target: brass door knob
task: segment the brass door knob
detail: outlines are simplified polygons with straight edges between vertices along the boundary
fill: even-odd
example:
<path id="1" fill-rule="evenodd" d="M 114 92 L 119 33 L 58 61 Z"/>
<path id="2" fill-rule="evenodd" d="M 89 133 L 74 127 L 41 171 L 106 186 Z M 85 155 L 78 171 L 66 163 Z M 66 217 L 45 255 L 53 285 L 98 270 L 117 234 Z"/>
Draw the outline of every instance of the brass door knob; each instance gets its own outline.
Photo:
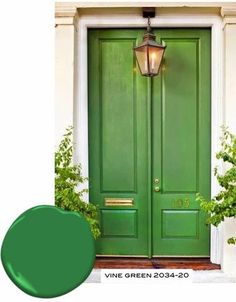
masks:
<path id="1" fill-rule="evenodd" d="M 157 192 L 161 191 L 160 190 L 160 187 L 156 186 L 155 188 L 154 186 L 154 191 Z"/>

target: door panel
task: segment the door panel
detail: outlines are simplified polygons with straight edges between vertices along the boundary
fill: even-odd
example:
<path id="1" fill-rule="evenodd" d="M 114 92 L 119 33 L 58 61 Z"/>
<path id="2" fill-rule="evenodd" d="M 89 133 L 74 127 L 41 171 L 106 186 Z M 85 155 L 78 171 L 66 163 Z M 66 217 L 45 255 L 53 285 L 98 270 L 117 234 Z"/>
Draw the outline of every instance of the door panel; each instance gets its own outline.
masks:
<path id="1" fill-rule="evenodd" d="M 137 210 L 130 209 L 126 210 L 124 209 L 120 210 L 108 209 L 103 209 L 105 210 L 101 210 L 102 218 L 101 224 L 103 233 L 103 237 L 130 237 L 137 238 Z"/>
<path id="2" fill-rule="evenodd" d="M 89 152 L 90 202 L 99 205 L 102 236 L 97 242 L 97 253 L 108 255 L 140 255 L 147 256 L 148 251 L 147 242 L 148 235 L 147 216 L 147 197 L 148 193 L 147 174 L 147 140 L 146 136 L 147 130 L 146 101 L 147 85 L 145 80 L 134 71 L 136 62 L 134 58 L 132 49 L 141 38 L 142 32 L 135 30 L 89 30 Z"/>
<path id="3" fill-rule="evenodd" d="M 133 56 L 131 50 L 135 41 L 132 39 L 114 39 L 110 40 L 104 39 L 100 41 L 100 53 L 101 59 L 100 63 L 101 89 L 101 142 L 101 192 L 112 192 L 116 191 L 125 192 L 134 192 L 136 185 L 136 173 L 135 169 L 136 163 L 136 139 L 137 135 L 136 131 L 135 118 L 136 113 L 134 109 L 135 104 L 134 91 L 133 81 L 133 74 L 131 71 L 133 68 Z M 113 64 L 115 61 L 115 67 Z"/>
<path id="4" fill-rule="evenodd" d="M 197 155 L 196 145 L 197 141 L 196 137 L 197 133 L 196 129 L 197 125 L 197 76 L 198 68 L 197 59 L 198 39 L 186 39 L 176 37 L 177 33 L 175 32 L 172 38 L 163 38 L 168 46 L 165 56 L 165 68 L 168 68 L 168 72 L 163 71 L 163 80 L 161 89 L 162 95 L 162 114 L 161 118 L 162 124 L 162 138 L 161 142 L 162 146 L 162 187 L 163 193 L 174 192 L 192 192 L 196 191 Z"/>
<path id="5" fill-rule="evenodd" d="M 198 226 L 199 220 L 198 222 L 199 211 L 197 210 L 163 210 L 162 213 L 163 228 L 162 229 L 162 238 L 198 238 L 199 234 L 198 230 Z M 185 227 L 188 226 L 187 228 Z"/>
<path id="6" fill-rule="evenodd" d="M 158 256 L 185 255 L 209 255 L 209 228 L 205 224 L 206 216 L 199 210 L 199 205 L 195 200 L 195 192 L 200 192 L 206 196 L 210 197 L 210 89 L 210 30 L 168 29 L 170 30 L 158 30 L 157 34 L 167 45 L 164 62 L 161 75 L 153 79 L 152 92 L 153 103 L 152 112 L 153 148 L 152 152 L 153 172 L 153 179 L 161 179 L 158 184 L 153 183 L 153 188 L 160 187 L 160 192 L 153 191 L 153 254 Z"/>
<path id="7" fill-rule="evenodd" d="M 200 210 L 199 205 L 195 200 L 196 191 L 210 198 L 210 29 L 160 29 L 156 31 L 158 39 L 164 41 L 167 46 L 165 56 L 160 75 L 152 79 L 141 76 L 137 68 L 132 48 L 142 41 L 144 30 L 140 29 L 91 29 L 89 33 L 89 52 L 88 57 L 89 69 L 89 162 L 90 202 L 99 205 L 100 220 L 102 235 L 97 242 L 97 254 L 103 255 L 158 256 L 209 256 L 209 229 L 205 224 L 206 217 Z M 157 187 L 161 189 L 157 192 L 153 191 Z"/>

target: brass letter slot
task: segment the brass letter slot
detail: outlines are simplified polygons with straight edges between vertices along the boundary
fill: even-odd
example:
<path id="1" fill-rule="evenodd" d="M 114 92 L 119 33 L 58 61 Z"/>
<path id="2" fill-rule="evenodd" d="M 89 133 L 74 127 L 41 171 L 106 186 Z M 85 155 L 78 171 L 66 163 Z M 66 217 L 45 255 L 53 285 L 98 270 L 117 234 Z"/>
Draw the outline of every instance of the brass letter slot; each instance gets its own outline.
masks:
<path id="1" fill-rule="evenodd" d="M 105 206 L 132 206 L 134 204 L 134 200 L 132 199 L 121 199 L 109 198 L 105 198 Z"/>

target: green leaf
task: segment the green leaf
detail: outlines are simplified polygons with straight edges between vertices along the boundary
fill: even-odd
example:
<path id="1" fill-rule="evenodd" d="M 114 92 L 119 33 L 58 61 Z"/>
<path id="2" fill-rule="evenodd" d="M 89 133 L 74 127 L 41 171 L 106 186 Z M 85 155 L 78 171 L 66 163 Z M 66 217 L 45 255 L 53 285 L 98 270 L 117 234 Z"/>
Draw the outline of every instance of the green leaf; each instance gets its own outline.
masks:
<path id="1" fill-rule="evenodd" d="M 196 194 L 196 200 L 200 203 L 200 207 L 210 216 L 207 219 L 207 223 L 217 226 L 224 221 L 225 217 L 232 217 L 236 218 L 236 136 L 230 133 L 226 127 L 222 127 L 223 135 L 221 139 L 221 145 L 222 149 L 216 154 L 216 158 L 224 162 L 227 169 L 223 175 L 219 174 L 217 166 L 214 170 L 214 174 L 216 177 L 220 186 L 221 186 L 221 191 L 210 201 L 206 199 L 199 193 Z M 236 244 L 236 237 L 232 237 L 227 240 L 228 244 Z"/>
<path id="2" fill-rule="evenodd" d="M 98 207 L 93 204 L 84 202 L 83 199 L 83 194 L 89 190 L 85 189 L 78 190 L 78 186 L 84 183 L 88 179 L 82 176 L 81 168 L 80 164 L 73 163 L 73 153 L 74 149 L 73 140 L 73 128 L 71 126 L 67 128 L 62 140 L 59 145 L 58 149 L 55 153 L 55 204 L 56 206 L 68 211 L 75 211 L 80 213 L 86 218 L 89 223 L 92 232 L 95 239 L 97 239 L 100 235 L 100 229 L 98 219 Z"/>

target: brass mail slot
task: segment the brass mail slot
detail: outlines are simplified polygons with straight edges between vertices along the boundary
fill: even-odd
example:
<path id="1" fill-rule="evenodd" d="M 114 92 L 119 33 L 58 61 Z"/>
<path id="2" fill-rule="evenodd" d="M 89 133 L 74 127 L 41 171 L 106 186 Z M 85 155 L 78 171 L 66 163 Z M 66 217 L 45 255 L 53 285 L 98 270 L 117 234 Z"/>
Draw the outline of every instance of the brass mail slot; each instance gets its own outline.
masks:
<path id="1" fill-rule="evenodd" d="M 105 206 L 132 206 L 134 204 L 134 200 L 132 199 L 123 199 L 119 198 L 121 199 L 111 198 L 105 198 Z"/>

